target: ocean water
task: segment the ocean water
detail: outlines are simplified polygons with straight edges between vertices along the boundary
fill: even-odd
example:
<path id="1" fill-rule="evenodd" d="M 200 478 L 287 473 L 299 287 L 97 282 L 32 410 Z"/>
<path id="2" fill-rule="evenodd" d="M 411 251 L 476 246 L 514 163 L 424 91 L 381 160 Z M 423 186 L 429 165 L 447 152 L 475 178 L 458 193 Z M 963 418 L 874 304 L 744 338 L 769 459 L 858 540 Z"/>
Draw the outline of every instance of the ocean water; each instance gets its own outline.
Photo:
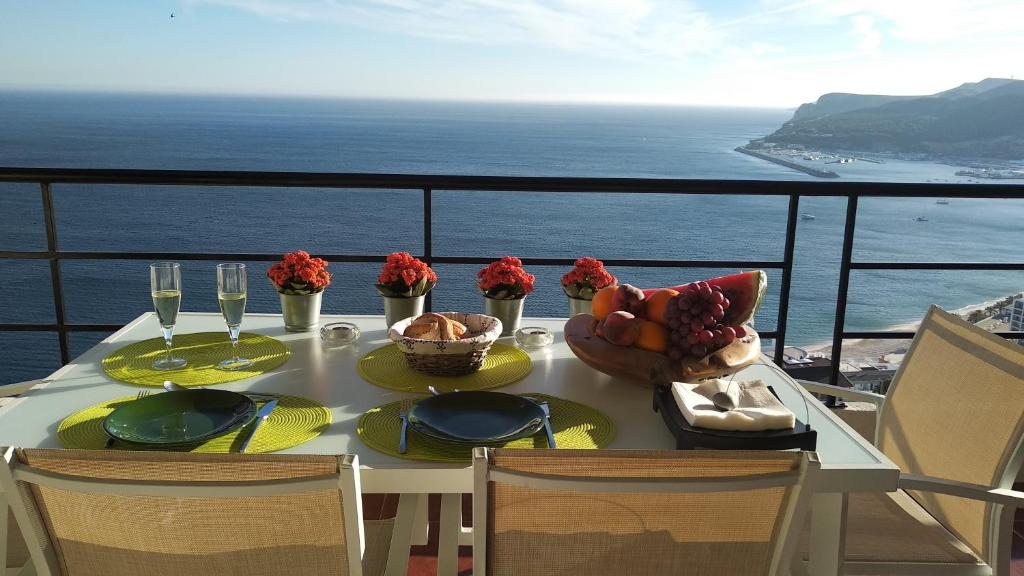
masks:
<path id="1" fill-rule="evenodd" d="M 735 147 L 772 131 L 792 115 L 788 110 L 390 102 L 166 96 L 0 93 L 0 166 L 313 171 L 442 174 L 805 180 L 812 177 L 733 151 Z M 420 191 L 277 189 L 63 185 L 53 187 L 59 243 L 64 250 L 278 252 L 304 249 L 314 253 L 386 253 L 398 250 L 422 252 L 422 208 Z M 699 259 L 782 259 L 787 198 L 762 197 L 572 194 L 433 192 L 433 249 L 434 255 Z M 890 261 L 1016 261 L 1024 241 L 1024 200 L 955 199 L 941 206 L 932 199 L 864 199 L 859 206 L 855 259 Z M 951 310 L 1024 290 L 1024 273 L 863 271 L 853 274 L 846 321 L 850 329 L 879 329 L 919 319 L 931 302 Z M 809 345 L 831 339 L 846 199 L 803 198 L 799 209 L 816 217 L 799 222 L 787 344 Z M 150 308 L 146 262 L 63 261 L 67 320 L 78 323 L 124 323 Z M 0 322 L 48 322 L 54 315 L 47 263 L 0 260 Z M 38 186 L 0 184 L 0 250 L 45 250 Z M 50 333 L 0 333 L 0 384 L 44 375 L 59 365 L 57 337 Z M 334 264 L 334 284 L 324 297 L 325 312 L 380 313 L 383 307 L 372 286 L 377 265 Z M 843 180 L 965 182 L 950 165 L 891 161 L 842 173 Z M 477 266 L 441 265 L 434 309 L 483 310 L 473 282 Z M 212 263 L 184 262 L 183 311 L 217 311 Z M 565 316 L 567 306 L 558 284 L 560 267 L 533 267 L 539 286 L 526 303 L 527 316 Z M 613 269 L 621 281 L 648 287 L 673 285 L 733 270 Z M 251 264 L 249 311 L 277 312 L 280 305 L 262 274 L 269 262 Z M 778 271 L 769 271 L 770 296 L 756 326 L 772 330 L 777 315 Z M 106 335 L 98 333 L 73 333 L 72 354 L 80 353 Z"/>

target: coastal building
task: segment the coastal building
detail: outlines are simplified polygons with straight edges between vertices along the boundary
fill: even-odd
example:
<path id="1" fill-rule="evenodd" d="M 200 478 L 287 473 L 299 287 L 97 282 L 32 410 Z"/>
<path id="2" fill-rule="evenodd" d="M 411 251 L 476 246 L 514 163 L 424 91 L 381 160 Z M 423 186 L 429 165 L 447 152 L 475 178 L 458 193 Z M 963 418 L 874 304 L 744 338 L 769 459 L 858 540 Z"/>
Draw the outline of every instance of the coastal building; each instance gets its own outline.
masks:
<path id="1" fill-rule="evenodd" d="M 1024 331 L 1024 298 L 1017 298 L 1010 307 L 1009 324 L 1009 331 Z M 1018 339 L 1016 343 L 1024 345 L 1024 339 Z"/>

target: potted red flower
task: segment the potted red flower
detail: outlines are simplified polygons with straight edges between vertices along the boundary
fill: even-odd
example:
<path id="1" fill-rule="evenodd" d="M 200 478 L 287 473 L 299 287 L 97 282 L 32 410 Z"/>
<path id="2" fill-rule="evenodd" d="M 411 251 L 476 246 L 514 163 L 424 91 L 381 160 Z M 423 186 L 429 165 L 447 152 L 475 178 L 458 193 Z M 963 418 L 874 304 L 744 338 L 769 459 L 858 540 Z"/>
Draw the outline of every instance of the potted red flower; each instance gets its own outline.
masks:
<path id="1" fill-rule="evenodd" d="M 617 283 L 617 279 L 604 268 L 603 262 L 589 257 L 584 257 L 576 260 L 573 269 L 562 277 L 561 282 L 562 287 L 569 299 L 570 316 L 583 313 L 590 313 L 592 300 L 597 291 Z"/>
<path id="2" fill-rule="evenodd" d="M 311 257 L 306 251 L 297 251 L 285 255 L 281 261 L 271 266 L 267 272 L 267 276 L 279 294 L 281 302 L 283 318 L 287 332 L 303 332 L 313 330 L 319 323 L 322 293 L 331 284 L 331 274 L 327 271 L 328 263 L 322 259 Z"/>
<path id="3" fill-rule="evenodd" d="M 524 270 L 520 259 L 506 256 L 495 262 L 478 272 L 478 286 L 485 299 L 485 313 L 502 321 L 503 328 L 500 336 L 508 336 L 518 329 L 526 296 L 534 290 L 535 277 Z"/>
<path id="4" fill-rule="evenodd" d="M 377 280 L 376 288 L 384 299 L 386 321 L 389 327 L 406 318 L 423 314 L 425 295 L 433 288 L 437 281 L 437 276 L 427 264 L 406 252 L 397 252 L 387 256 L 385 264 Z"/>

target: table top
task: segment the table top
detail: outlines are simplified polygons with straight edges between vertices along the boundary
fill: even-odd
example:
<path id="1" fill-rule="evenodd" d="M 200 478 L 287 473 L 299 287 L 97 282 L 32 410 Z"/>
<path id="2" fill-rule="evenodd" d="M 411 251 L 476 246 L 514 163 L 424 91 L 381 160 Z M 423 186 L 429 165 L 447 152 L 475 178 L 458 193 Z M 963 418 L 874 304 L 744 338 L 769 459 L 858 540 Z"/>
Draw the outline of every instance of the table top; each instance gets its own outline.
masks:
<path id="1" fill-rule="evenodd" d="M 241 330 L 275 337 L 290 347 L 291 357 L 285 364 L 269 373 L 217 387 L 237 391 L 288 393 L 309 398 L 331 409 L 334 423 L 319 438 L 283 452 L 327 454 L 356 453 L 365 470 L 413 471 L 435 468 L 464 468 L 459 465 L 402 460 L 364 447 L 355 432 L 358 418 L 370 408 L 412 395 L 384 389 L 365 382 L 357 375 L 356 364 L 363 354 L 389 343 L 383 316 L 322 315 L 321 323 L 344 321 L 356 323 L 363 333 L 357 344 L 342 348 L 324 348 L 318 332 L 286 333 L 280 314 L 246 314 Z M 565 319 L 529 319 L 523 325 L 543 326 L 556 333 L 555 344 L 545 349 L 528 351 L 534 366 L 527 378 L 499 390 L 512 393 L 539 392 L 584 403 L 608 414 L 616 424 L 616 437 L 609 449 L 673 449 L 674 439 L 652 406 L 652 389 L 636 384 L 615 380 L 585 365 L 572 354 L 561 335 Z M 24 447 L 60 447 L 56 435 L 57 425 L 68 415 L 102 401 L 133 394 L 138 387 L 110 380 L 99 365 L 102 359 L 122 346 L 161 335 L 154 313 L 148 311 L 47 378 L 45 383 L 10 403 L 0 414 L 0 444 Z M 739 379 L 761 379 L 773 386 L 783 402 L 818 432 L 817 449 L 830 491 L 895 490 L 898 468 L 785 374 L 771 368 L 770 359 L 763 357 L 762 362 L 740 372 Z M 180 313 L 175 333 L 226 331 L 220 313 Z"/>

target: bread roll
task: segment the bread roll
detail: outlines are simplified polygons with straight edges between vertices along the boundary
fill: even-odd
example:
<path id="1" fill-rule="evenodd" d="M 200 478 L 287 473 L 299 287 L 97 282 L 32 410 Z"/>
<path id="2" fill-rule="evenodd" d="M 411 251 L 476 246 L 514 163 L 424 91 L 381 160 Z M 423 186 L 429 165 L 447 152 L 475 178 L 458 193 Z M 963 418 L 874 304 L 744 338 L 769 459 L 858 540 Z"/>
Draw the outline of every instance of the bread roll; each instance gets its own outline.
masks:
<path id="1" fill-rule="evenodd" d="M 450 341 L 462 339 L 467 330 L 466 326 L 458 322 L 436 313 L 426 313 L 413 320 L 403 333 L 404 336 L 419 339 L 439 341 Z"/>

